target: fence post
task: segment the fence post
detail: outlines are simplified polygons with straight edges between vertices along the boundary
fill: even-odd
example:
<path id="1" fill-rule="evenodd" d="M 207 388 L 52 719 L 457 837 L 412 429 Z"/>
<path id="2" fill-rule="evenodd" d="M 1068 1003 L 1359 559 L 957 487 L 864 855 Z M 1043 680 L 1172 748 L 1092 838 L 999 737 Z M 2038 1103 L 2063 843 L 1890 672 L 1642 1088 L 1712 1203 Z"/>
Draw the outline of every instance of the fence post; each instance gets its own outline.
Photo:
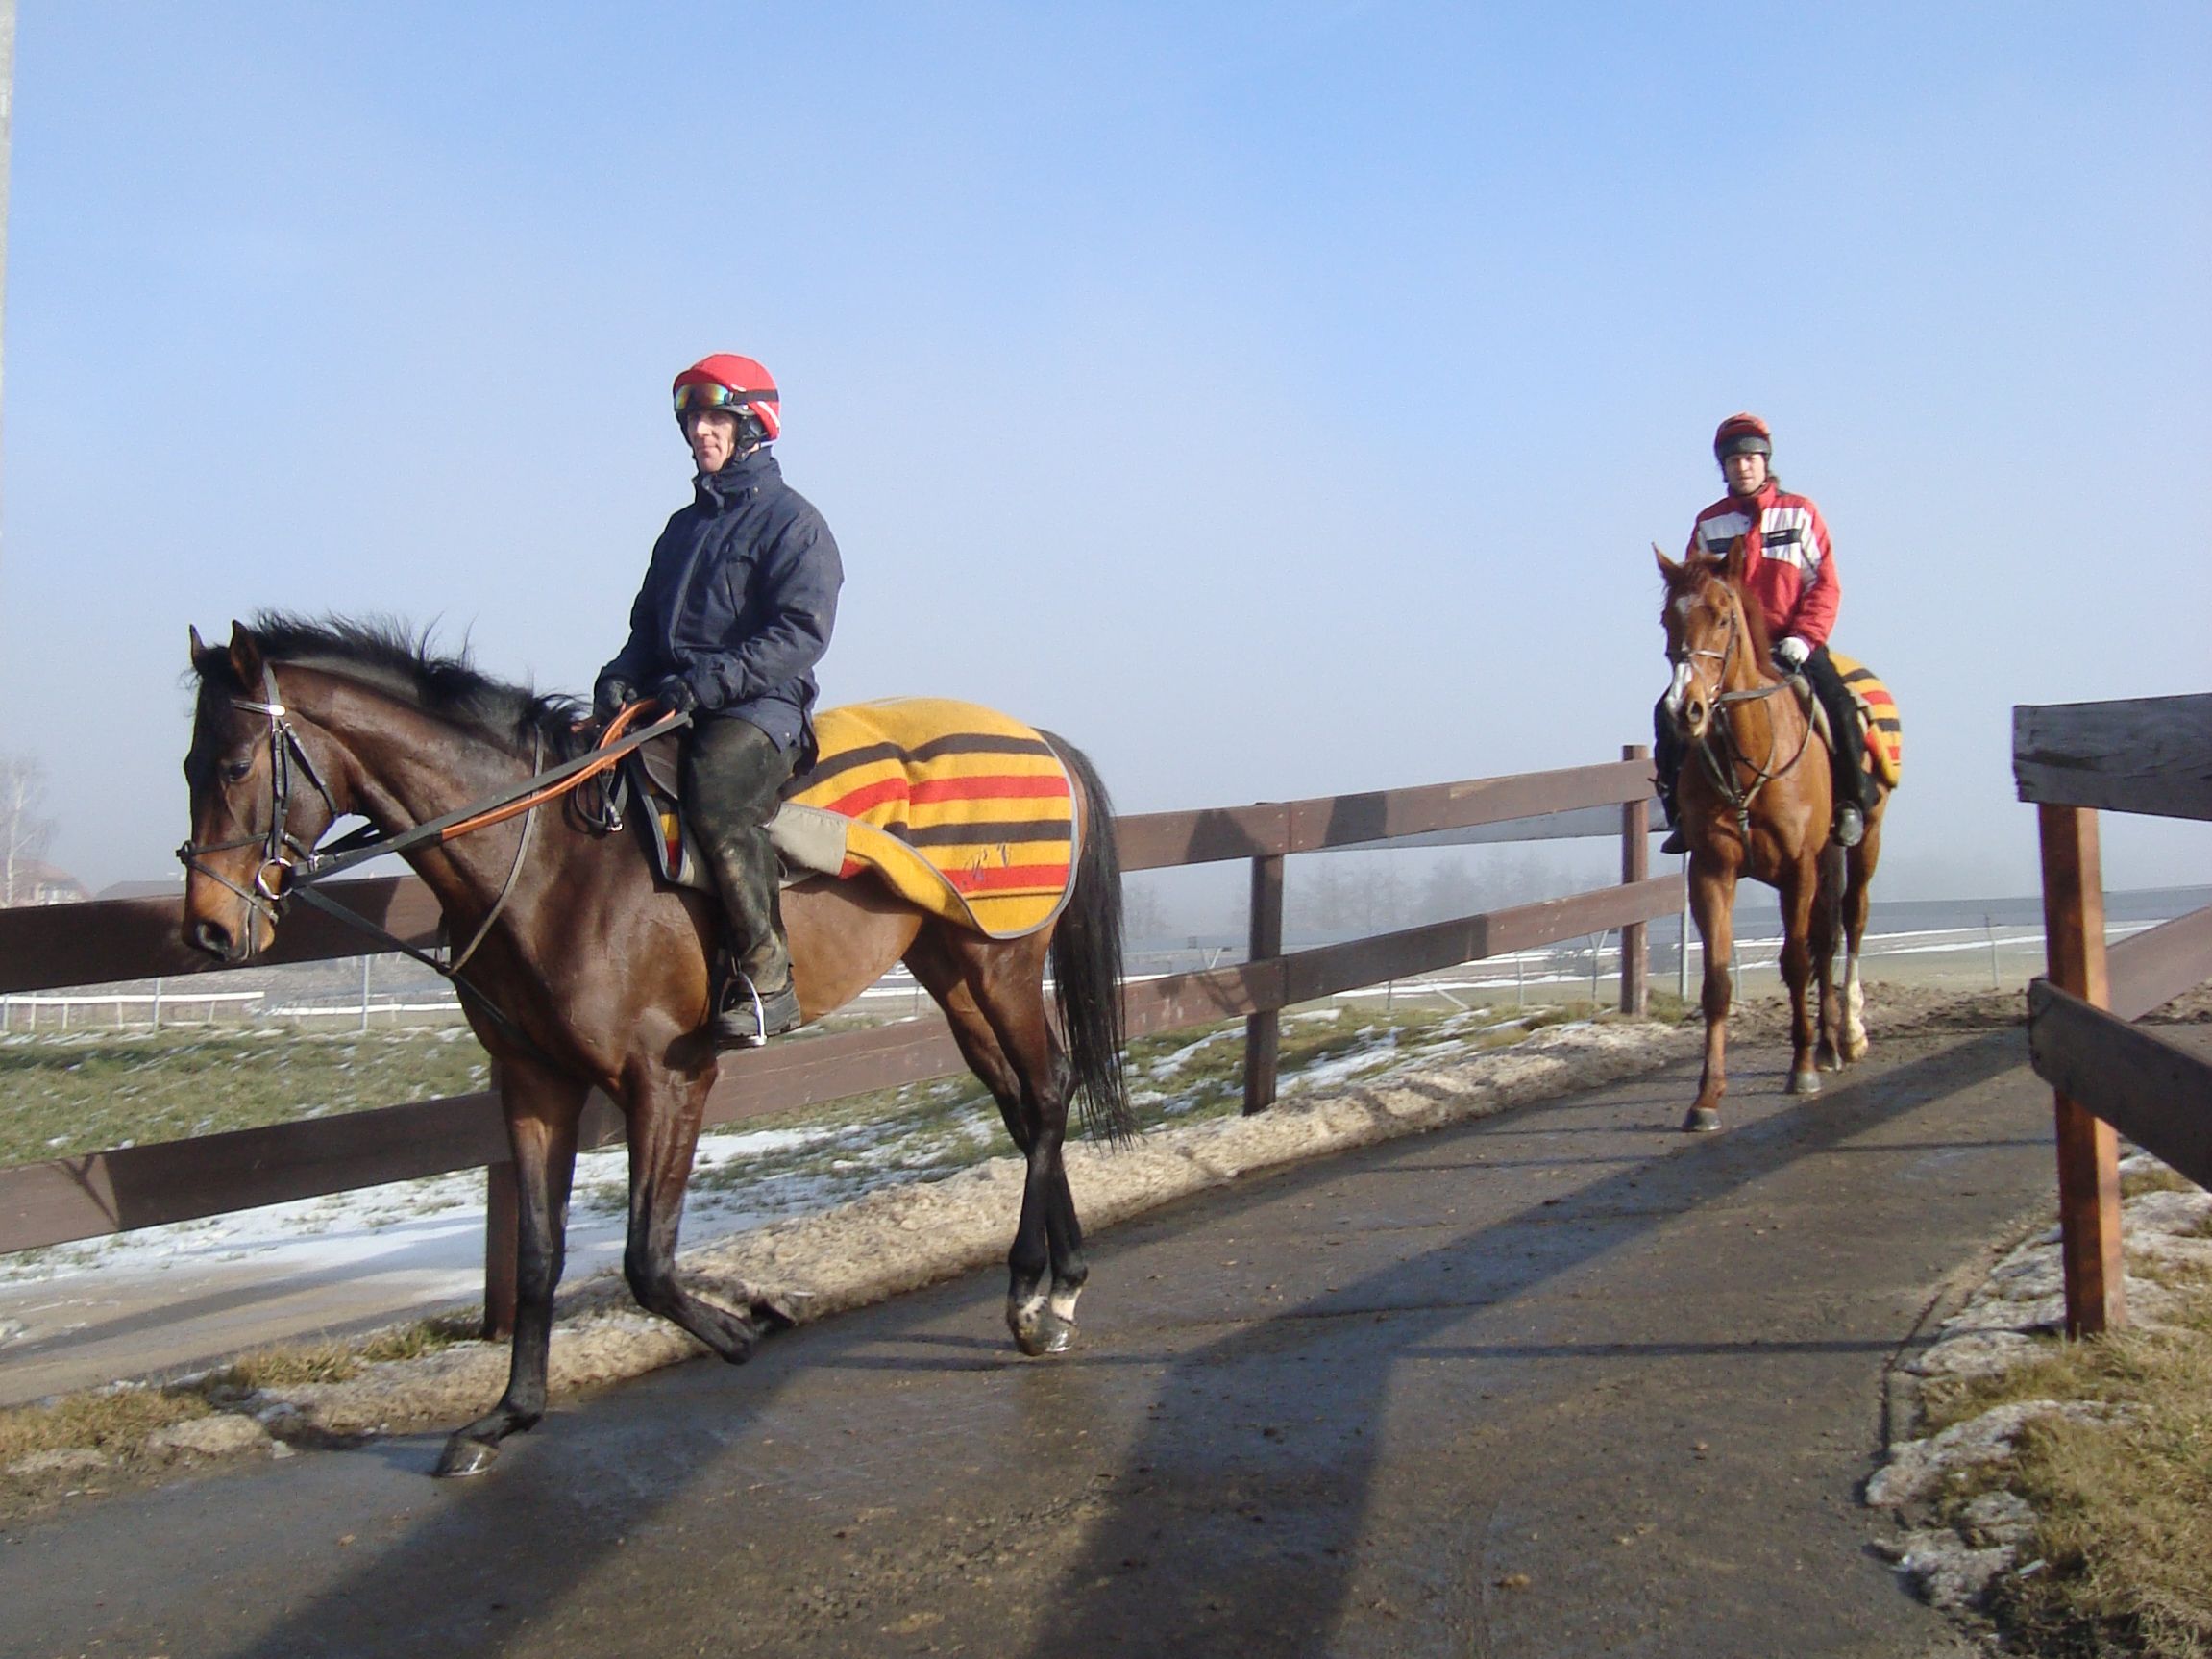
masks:
<path id="1" fill-rule="evenodd" d="M 1257 962 L 1281 955 L 1282 946 L 1285 858 L 1280 854 L 1256 856 L 1252 861 L 1247 961 Z M 1243 1112 L 1248 1116 L 1264 1110 L 1275 1101 L 1279 1041 L 1279 1010 L 1270 1009 L 1246 1016 Z"/>
<path id="2" fill-rule="evenodd" d="M 512 1335 L 516 1309 L 519 1235 L 519 1188 L 516 1166 L 510 1158 L 486 1166 L 485 1279 L 483 1338 L 498 1341 Z M 497 1060 L 491 1064 L 492 1092 L 498 1095 L 504 1088 Z"/>
<path id="3" fill-rule="evenodd" d="M 2067 1332 L 2076 1338 L 2126 1325 L 2119 1186 L 2115 1129 L 2064 1094 L 2054 1092 Z M 2098 816 L 2096 810 L 2063 805 L 2038 805 L 2048 976 L 2052 983 L 2101 1008 L 2109 1004 Z"/>
<path id="4" fill-rule="evenodd" d="M 1621 930 L 1620 1012 L 1641 1016 L 1648 1011 L 1648 958 L 1647 925 L 1641 921 L 1626 924 Z M 1648 878 L 1648 794 L 1622 805 L 1621 881 L 1625 884 L 1639 882 Z M 1648 760 L 1650 751 L 1647 745 L 1632 744 L 1622 746 L 1623 760 Z"/>

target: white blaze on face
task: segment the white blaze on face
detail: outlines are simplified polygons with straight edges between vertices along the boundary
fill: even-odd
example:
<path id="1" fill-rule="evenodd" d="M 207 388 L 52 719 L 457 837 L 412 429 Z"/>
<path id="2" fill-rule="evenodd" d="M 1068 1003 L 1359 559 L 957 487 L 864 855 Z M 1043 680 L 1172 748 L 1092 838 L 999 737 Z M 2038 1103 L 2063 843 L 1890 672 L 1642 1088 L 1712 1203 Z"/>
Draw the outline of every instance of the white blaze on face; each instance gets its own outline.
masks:
<path id="1" fill-rule="evenodd" d="M 1685 661 L 1675 665 L 1672 681 L 1662 703 L 1670 717 L 1681 719 L 1683 703 L 1689 686 L 1691 673 L 1689 665 Z"/>

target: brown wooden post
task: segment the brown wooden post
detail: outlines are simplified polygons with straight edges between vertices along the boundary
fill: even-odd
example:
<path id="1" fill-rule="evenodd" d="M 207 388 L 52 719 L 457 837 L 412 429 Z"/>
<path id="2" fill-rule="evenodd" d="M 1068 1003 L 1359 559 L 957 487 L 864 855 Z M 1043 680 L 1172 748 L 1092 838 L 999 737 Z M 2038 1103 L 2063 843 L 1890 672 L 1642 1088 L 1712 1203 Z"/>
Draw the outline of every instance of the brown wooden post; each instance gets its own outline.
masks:
<path id="1" fill-rule="evenodd" d="M 514 1162 L 509 1158 L 486 1166 L 485 1277 L 483 1337 L 487 1340 L 502 1340 L 512 1335 L 516 1309 L 519 1238 L 519 1185 Z M 491 1067 L 492 1091 L 497 1095 L 502 1087 L 497 1061 Z"/>
<path id="2" fill-rule="evenodd" d="M 1647 924 L 1639 921 L 1623 925 L 1621 936 L 1620 1012 L 1640 1016 L 1648 1011 L 1648 961 Z M 1642 796 L 1622 805 L 1621 881 L 1629 885 L 1646 879 L 1649 874 L 1648 796 Z M 1648 760 L 1648 745 L 1622 745 L 1623 760 Z"/>
<path id="3" fill-rule="evenodd" d="M 2070 1336 L 2091 1335 L 2125 1325 L 2121 1213 L 2115 1130 L 2065 1094 L 2054 1092 L 2067 1329 Z M 2049 978 L 2055 985 L 2098 1007 L 2109 1006 L 2098 817 L 2093 809 L 2041 804 L 2038 808 Z"/>
<path id="4" fill-rule="evenodd" d="M 1255 963 L 1281 955 L 1283 931 L 1284 856 L 1275 854 L 1252 859 L 1247 961 Z M 1268 1009 L 1246 1017 L 1243 1111 L 1247 1116 L 1264 1110 L 1275 1101 L 1279 1041 L 1279 1010 Z"/>

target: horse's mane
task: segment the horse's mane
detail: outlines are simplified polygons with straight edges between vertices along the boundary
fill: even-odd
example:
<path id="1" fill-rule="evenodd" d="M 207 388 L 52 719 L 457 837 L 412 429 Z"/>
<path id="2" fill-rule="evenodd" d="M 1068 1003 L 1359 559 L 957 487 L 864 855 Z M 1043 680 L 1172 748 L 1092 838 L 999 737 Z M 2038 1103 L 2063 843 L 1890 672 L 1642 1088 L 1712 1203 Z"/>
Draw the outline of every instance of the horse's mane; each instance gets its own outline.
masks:
<path id="1" fill-rule="evenodd" d="M 579 754 L 587 739 L 575 729 L 586 706 L 576 698 L 560 694 L 545 695 L 488 677 L 470 662 L 465 640 L 457 652 L 446 653 L 434 645 L 431 628 L 417 632 L 394 618 L 308 618 L 276 610 L 257 613 L 250 628 L 268 661 L 332 673 L 370 685 L 429 714 L 473 730 L 526 760 L 540 738 L 547 764 Z"/>

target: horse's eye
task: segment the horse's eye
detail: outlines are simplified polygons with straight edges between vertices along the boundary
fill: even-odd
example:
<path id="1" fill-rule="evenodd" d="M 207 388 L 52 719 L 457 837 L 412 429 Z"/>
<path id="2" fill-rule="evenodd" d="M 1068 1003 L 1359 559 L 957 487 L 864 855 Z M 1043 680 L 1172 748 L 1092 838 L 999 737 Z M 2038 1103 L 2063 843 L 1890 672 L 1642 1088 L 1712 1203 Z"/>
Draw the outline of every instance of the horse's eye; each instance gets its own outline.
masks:
<path id="1" fill-rule="evenodd" d="M 244 780 L 251 771 L 253 763 L 250 758 L 225 762 L 221 770 L 222 779 L 228 783 L 234 783 Z"/>

